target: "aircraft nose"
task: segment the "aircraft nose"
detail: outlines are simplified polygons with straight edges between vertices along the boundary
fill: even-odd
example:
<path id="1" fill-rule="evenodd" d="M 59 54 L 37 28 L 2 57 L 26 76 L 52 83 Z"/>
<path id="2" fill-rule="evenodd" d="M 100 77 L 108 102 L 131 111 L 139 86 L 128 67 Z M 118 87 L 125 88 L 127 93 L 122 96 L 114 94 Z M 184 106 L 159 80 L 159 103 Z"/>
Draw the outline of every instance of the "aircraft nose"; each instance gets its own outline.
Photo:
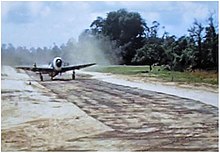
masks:
<path id="1" fill-rule="evenodd" d="M 62 63 L 63 62 L 59 59 L 57 60 L 56 61 L 56 65 L 57 67 L 61 67 Z"/>

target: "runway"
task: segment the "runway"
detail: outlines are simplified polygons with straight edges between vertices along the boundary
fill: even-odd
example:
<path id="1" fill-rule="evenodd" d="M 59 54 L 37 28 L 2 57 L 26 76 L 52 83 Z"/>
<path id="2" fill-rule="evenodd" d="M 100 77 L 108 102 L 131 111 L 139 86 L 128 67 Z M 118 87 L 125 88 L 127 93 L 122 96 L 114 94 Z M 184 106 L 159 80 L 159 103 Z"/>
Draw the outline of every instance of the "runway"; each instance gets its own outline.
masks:
<path id="1" fill-rule="evenodd" d="M 10 77 L 10 73 L 2 72 L 2 80 L 3 84 L 2 89 L 2 111 L 5 111 L 2 116 L 2 151 L 218 151 L 218 108 L 198 101 L 167 94 L 120 85 L 113 84 L 92 78 L 88 75 L 78 74 L 75 80 L 70 80 L 68 74 L 51 81 L 49 79 L 40 83 L 38 76 L 31 72 L 26 75 L 24 71 L 15 72 L 11 70 L 15 73 Z M 12 108 L 17 111 L 26 111 L 26 115 L 25 119 L 18 115 L 14 115 L 13 121 L 10 113 L 5 113 Z M 18 90 L 8 85 L 12 81 L 19 81 L 25 84 L 25 88 Z M 16 75 L 24 75 L 24 80 L 22 76 L 18 80 L 12 77 Z M 11 102 L 10 107 L 6 103 Z M 32 85 L 27 85 L 29 81 Z M 28 107 L 27 104 L 33 104 Z M 32 109 L 27 112 L 31 107 Z"/>

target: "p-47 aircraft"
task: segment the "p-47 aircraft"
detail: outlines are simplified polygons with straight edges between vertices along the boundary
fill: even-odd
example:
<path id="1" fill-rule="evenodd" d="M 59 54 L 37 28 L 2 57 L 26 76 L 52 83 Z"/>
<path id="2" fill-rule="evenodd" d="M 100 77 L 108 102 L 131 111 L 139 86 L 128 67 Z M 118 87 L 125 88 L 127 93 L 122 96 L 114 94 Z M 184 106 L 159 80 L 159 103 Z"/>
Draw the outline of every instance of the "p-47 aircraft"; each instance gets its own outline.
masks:
<path id="1" fill-rule="evenodd" d="M 59 74 L 63 73 L 67 71 L 73 70 L 72 77 L 73 81 L 75 78 L 75 70 L 78 69 L 79 69 L 91 66 L 97 64 L 95 63 L 79 65 L 72 65 L 64 66 L 63 62 L 61 58 L 62 57 L 57 57 L 55 58 L 54 58 L 52 62 L 49 66 L 50 67 L 39 67 L 35 64 L 34 63 L 33 67 L 27 66 L 22 66 L 16 67 L 16 69 L 20 69 L 27 70 L 39 73 L 40 77 L 40 80 L 43 81 L 43 75 L 41 74 L 48 74 L 51 78 L 52 81 L 54 77 Z"/>

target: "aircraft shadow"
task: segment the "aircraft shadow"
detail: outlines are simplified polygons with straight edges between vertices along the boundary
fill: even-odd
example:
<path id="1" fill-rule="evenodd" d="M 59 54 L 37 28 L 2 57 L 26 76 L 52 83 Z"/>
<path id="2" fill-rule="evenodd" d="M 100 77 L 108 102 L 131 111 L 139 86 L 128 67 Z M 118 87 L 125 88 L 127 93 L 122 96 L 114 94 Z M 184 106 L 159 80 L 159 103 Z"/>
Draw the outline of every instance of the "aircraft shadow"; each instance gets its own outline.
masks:
<path id="1" fill-rule="evenodd" d="M 54 78 L 53 80 L 49 79 L 44 79 L 42 82 L 49 82 L 53 81 L 51 82 L 56 81 L 67 81 L 65 82 L 70 81 L 74 81 L 87 80 L 91 80 L 88 78 L 76 78 L 75 80 L 64 78 Z M 41 82 L 40 80 L 37 81 Z"/>
<path id="2" fill-rule="evenodd" d="M 55 78 L 52 80 L 47 80 L 48 81 L 71 81 L 72 79 L 59 78 Z M 45 80 L 45 81 L 46 81 L 46 80 Z"/>

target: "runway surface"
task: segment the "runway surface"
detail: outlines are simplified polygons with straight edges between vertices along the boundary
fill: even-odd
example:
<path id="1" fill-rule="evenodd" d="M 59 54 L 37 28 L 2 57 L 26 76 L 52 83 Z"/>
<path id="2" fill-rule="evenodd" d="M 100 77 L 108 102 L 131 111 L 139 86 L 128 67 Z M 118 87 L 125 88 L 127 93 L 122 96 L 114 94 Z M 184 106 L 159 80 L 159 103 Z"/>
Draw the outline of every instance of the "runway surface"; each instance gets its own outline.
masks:
<path id="1" fill-rule="evenodd" d="M 3 84 L 2 89 L 2 107 L 5 112 L 2 116 L 2 151 L 14 150 L 21 151 L 87 151 L 218 151 L 218 108 L 198 101 L 162 93 L 109 83 L 94 79 L 87 75 L 77 75 L 76 80 L 70 80 L 70 75 L 65 75 L 53 81 L 47 80 L 43 82 L 37 81 L 40 79 L 33 73 L 28 73 L 29 77 L 22 70 L 13 74 L 20 75 L 24 75 L 25 79 L 14 80 L 9 73 L 3 73 L 6 75 L 2 79 Z M 25 88 L 17 91 L 8 85 L 12 80 L 26 83 Z M 5 113 L 12 109 L 26 112 L 27 109 L 34 108 L 25 113 L 25 119 L 18 115 L 12 118 L 10 113 Z M 11 102 L 11 107 L 4 103 Z M 32 85 L 27 85 L 30 81 Z M 30 107 L 26 106 L 31 103 Z M 21 108 L 28 107 L 25 109 Z"/>

